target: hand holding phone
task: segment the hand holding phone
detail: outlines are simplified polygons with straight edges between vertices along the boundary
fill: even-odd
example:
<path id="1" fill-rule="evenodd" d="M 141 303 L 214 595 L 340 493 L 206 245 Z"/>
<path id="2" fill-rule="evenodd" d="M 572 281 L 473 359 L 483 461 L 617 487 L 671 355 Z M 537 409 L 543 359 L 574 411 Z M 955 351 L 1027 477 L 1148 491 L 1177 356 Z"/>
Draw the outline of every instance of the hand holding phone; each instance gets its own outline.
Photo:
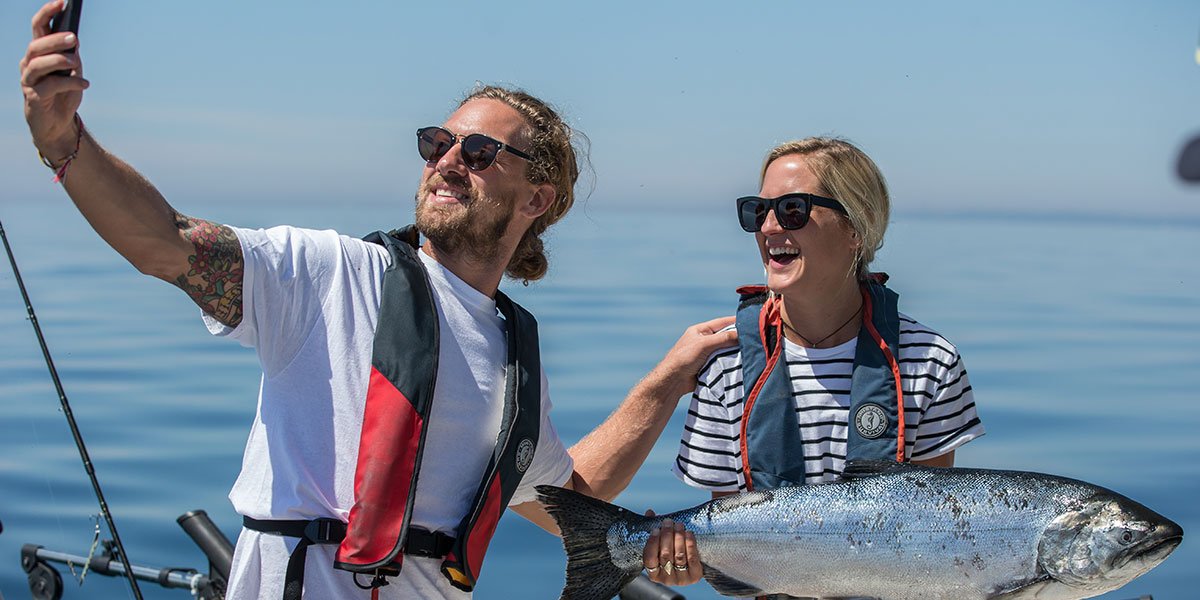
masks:
<path id="1" fill-rule="evenodd" d="M 65 32 L 69 31 L 77 35 L 78 33 L 82 9 L 82 0 L 64 0 L 64 8 L 59 14 L 52 18 L 50 25 L 52 32 L 57 33 Z M 53 73 L 53 75 L 57 75 L 70 76 L 70 70 L 61 70 Z M 74 48 L 67 53 L 75 53 Z"/>

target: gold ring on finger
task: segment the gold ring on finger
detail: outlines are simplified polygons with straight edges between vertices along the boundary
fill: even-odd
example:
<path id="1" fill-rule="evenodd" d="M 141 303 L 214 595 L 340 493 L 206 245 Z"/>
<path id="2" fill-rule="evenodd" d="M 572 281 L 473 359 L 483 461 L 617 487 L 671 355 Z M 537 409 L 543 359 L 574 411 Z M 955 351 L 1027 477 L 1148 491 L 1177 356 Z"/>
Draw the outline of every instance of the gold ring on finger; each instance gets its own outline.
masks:
<path id="1" fill-rule="evenodd" d="M 678 565 L 674 565 L 674 567 L 675 571 L 680 572 L 684 572 L 688 570 L 688 568 L 686 564 L 682 566 Z"/>
<path id="2" fill-rule="evenodd" d="M 668 561 L 661 565 L 661 566 L 666 574 L 668 575 L 672 574 L 674 567 L 674 562 Z"/>

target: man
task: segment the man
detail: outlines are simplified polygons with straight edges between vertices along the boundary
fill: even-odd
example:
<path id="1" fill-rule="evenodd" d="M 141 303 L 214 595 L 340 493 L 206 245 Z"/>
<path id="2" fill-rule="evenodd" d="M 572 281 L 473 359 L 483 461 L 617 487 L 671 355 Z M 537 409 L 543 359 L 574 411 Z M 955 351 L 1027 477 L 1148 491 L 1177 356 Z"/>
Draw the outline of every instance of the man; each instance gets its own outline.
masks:
<path id="1" fill-rule="evenodd" d="M 501 277 L 538 280 L 547 270 L 539 235 L 570 210 L 578 170 L 569 127 L 543 102 L 522 92 L 488 87 L 471 94 L 442 126 L 418 131 L 418 148 L 426 163 L 417 194 L 417 227 L 363 240 L 286 226 L 256 232 L 180 215 L 143 176 L 99 146 L 76 113 L 86 86 L 73 34 L 50 34 L 49 20 L 63 5 L 57 0 L 39 10 L 21 70 L 26 118 L 39 153 L 97 232 L 140 271 L 180 286 L 203 310 L 210 330 L 256 349 L 263 371 L 259 407 L 230 501 L 245 518 L 232 569 L 228 598 L 291 598 L 310 597 L 462 598 L 474 588 L 489 540 L 505 505 L 552 532 L 556 526 L 534 498 L 535 484 L 564 485 L 609 500 L 626 486 L 710 351 L 733 342 L 732 333 L 716 334 L 730 319 L 693 326 L 602 426 L 567 452 L 553 430 L 532 316 L 497 291 Z M 427 238 L 418 250 L 417 229 Z"/>

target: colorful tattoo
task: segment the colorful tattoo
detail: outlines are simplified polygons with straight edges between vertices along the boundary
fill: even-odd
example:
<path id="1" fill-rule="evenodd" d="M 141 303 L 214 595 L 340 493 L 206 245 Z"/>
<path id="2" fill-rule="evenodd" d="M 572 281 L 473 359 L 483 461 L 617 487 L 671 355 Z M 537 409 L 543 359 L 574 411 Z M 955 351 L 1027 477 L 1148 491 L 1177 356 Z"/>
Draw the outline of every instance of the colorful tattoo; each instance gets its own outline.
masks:
<path id="1" fill-rule="evenodd" d="M 219 224 L 175 213 L 176 225 L 195 248 L 195 253 L 188 257 L 190 269 L 176 278 L 174 284 L 183 290 L 207 313 L 220 322 L 230 327 L 236 327 L 242 319 L 242 287 L 244 271 L 244 261 L 238 239 L 229 227 Z"/>

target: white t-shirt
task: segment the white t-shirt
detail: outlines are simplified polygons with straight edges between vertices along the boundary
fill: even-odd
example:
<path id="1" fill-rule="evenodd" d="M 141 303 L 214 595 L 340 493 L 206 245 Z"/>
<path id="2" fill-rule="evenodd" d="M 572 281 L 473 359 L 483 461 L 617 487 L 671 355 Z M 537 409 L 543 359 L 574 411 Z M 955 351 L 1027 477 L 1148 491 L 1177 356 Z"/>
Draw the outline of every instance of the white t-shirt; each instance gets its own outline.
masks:
<path id="1" fill-rule="evenodd" d="M 957 349 L 943 336 L 901 313 L 898 358 L 905 403 L 905 456 L 916 461 L 927 460 L 949 452 L 985 433 L 975 409 L 972 389 Z M 742 457 L 740 445 L 744 400 L 740 350 L 733 348 L 714 353 L 701 373 L 690 406 L 674 468 L 675 475 L 689 485 L 714 491 L 744 492 L 747 488 L 741 465 Z M 834 480 L 844 469 L 847 446 L 851 375 L 858 337 L 838 346 L 824 349 L 804 348 L 784 338 L 784 355 L 792 384 L 797 423 L 800 430 L 806 466 L 806 484 Z"/>
<path id="2" fill-rule="evenodd" d="M 384 272 L 391 261 L 385 247 L 329 232 L 278 226 L 267 230 L 234 229 L 244 253 L 243 320 L 232 330 L 204 316 L 210 330 L 256 350 L 263 370 L 257 413 L 246 445 L 241 472 L 229 496 L 237 513 L 254 518 L 286 520 L 334 517 L 346 520 L 353 503 L 353 485 Z M 474 497 L 495 446 L 503 411 L 505 325 L 493 300 L 468 285 L 422 252 L 418 252 L 428 271 L 438 309 L 440 331 L 438 373 L 412 518 L 412 525 L 453 534 Z M 243 529 L 236 548 L 227 598 L 232 600 L 281 598 L 287 560 L 297 540 Z M 571 475 L 573 464 L 549 419 L 551 404 L 543 371 L 541 431 L 534 458 L 509 505 L 535 500 L 534 485 L 562 485 Z M 466 598 L 471 596 L 451 587 L 439 570 L 441 560 L 406 556 L 401 575 L 380 590 L 383 598 Z M 309 547 L 305 579 L 305 598 L 369 598 L 369 594 L 354 585 L 351 573 L 332 568 L 337 545 L 316 545 Z"/>

